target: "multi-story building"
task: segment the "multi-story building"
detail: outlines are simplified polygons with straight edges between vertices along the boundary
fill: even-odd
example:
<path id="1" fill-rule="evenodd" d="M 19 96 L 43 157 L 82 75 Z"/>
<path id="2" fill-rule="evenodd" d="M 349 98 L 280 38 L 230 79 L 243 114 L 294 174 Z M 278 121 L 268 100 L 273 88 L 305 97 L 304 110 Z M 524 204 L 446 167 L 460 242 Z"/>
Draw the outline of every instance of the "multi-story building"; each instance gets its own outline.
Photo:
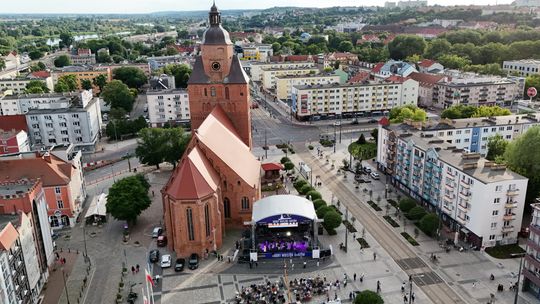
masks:
<path id="1" fill-rule="evenodd" d="M 525 59 L 523 60 L 516 60 L 504 61 L 502 66 L 504 72 L 509 73 L 516 74 L 520 76 L 529 76 L 535 74 L 540 74 L 540 60 L 534 59 Z"/>
<path id="2" fill-rule="evenodd" d="M 118 68 L 125 67 L 130 67 L 137 68 L 144 72 L 144 73 L 147 77 L 151 77 L 152 71 L 149 63 L 129 63 L 123 64 L 125 63 L 121 64 L 111 64 L 107 65 L 105 64 L 100 64 L 99 67 L 105 68 L 109 68 L 114 76 L 114 70 Z"/>
<path id="3" fill-rule="evenodd" d="M 376 77 L 383 78 L 388 77 L 392 75 L 396 75 L 398 76 L 405 77 L 409 76 L 412 72 L 417 72 L 416 68 L 412 65 L 406 62 L 402 61 L 389 60 L 387 63 L 381 64 L 375 66 L 372 71 Z"/>
<path id="4" fill-rule="evenodd" d="M 418 67 L 420 73 L 434 73 L 432 74 L 440 73 L 444 70 L 444 66 L 441 64 L 435 61 L 428 59 L 423 59 L 423 60 L 417 63 Z"/>
<path id="5" fill-rule="evenodd" d="M 91 53 L 93 52 L 89 49 L 78 48 L 75 53 L 70 54 L 72 64 L 75 65 L 91 65 L 96 64 L 96 55 Z"/>
<path id="6" fill-rule="evenodd" d="M 147 100 L 149 120 L 152 127 L 162 127 L 167 123 L 171 125 L 176 125 L 190 121 L 189 97 L 187 91 L 182 89 L 164 89 L 162 90 L 148 90 L 146 95 Z"/>
<path id="7" fill-rule="evenodd" d="M 317 63 L 322 65 L 323 69 L 324 68 L 334 67 L 337 62 L 341 66 L 347 66 L 359 62 L 358 55 L 346 52 L 333 52 L 326 54 L 321 54 L 317 56 Z"/>
<path id="8" fill-rule="evenodd" d="M 53 92 L 54 87 L 52 77 L 49 77 L 37 79 L 34 77 L 30 78 L 26 77 L 20 77 L 14 78 L 0 79 L 0 92 L 5 92 L 3 93 L 13 95 L 20 94 L 24 94 L 26 89 L 27 84 L 31 81 L 36 80 L 43 81 L 48 89 Z"/>
<path id="9" fill-rule="evenodd" d="M 470 153 L 431 135 L 406 124 L 391 125 L 380 123 L 379 130 L 377 156 L 378 167 L 387 174 L 392 184 L 409 195 L 430 211 L 438 213 L 448 230 L 452 230 L 453 238 L 480 248 L 504 244 L 516 243 L 521 224 L 525 201 L 528 179 L 509 170 L 503 165 L 483 159 L 479 153 Z"/>
<path id="10" fill-rule="evenodd" d="M 22 130 L 0 130 L 0 155 L 4 154 L 8 154 L 22 152 L 26 152 L 30 151 L 30 147 L 28 137 L 26 131 Z"/>
<path id="11" fill-rule="evenodd" d="M 285 69 L 281 68 L 277 69 L 262 69 L 262 87 L 265 89 L 276 89 L 277 83 L 277 77 L 295 76 L 299 76 L 314 75 L 319 73 L 319 69 L 315 67 L 305 68 L 300 67 L 298 68 L 289 68 Z"/>
<path id="12" fill-rule="evenodd" d="M 80 93 L 69 92 L 71 93 L 58 93 L 36 94 L 25 94 L 5 96 L 0 100 L 0 112 L 2 116 L 19 115 L 28 113 L 32 109 L 62 108 L 68 108 L 72 102 L 77 99 Z"/>
<path id="13" fill-rule="evenodd" d="M 459 149 L 463 149 L 470 152 L 479 153 L 486 156 L 488 150 L 487 146 L 489 138 L 499 134 L 506 140 L 510 141 L 514 139 L 527 131 L 530 127 L 540 125 L 540 113 L 531 113 L 529 114 L 477 118 L 457 119 L 453 120 L 447 119 L 441 119 L 437 124 L 424 126 L 424 134 L 435 136 L 455 146 Z"/>
<path id="14" fill-rule="evenodd" d="M 527 242 L 527 253 L 524 259 L 524 266 L 522 272 L 524 277 L 523 284 L 523 290 L 532 293 L 536 298 L 540 298 L 540 203 L 531 204 L 532 210 L 533 208 L 532 219 L 529 228 L 529 238 Z"/>
<path id="15" fill-rule="evenodd" d="M 310 119 L 311 116 L 344 115 L 354 116 L 366 113 L 382 114 L 382 112 L 391 110 L 393 107 L 405 105 L 409 104 L 416 105 L 418 100 L 418 82 L 411 79 L 392 77 L 387 79 L 392 82 L 376 83 L 337 84 L 294 86 L 291 91 L 292 109 L 298 119 L 305 120 Z"/>
<path id="16" fill-rule="evenodd" d="M 81 90 L 81 80 L 88 80 L 92 82 L 97 76 L 103 75 L 107 78 L 107 82 L 112 80 L 112 73 L 110 67 L 90 66 L 67 66 L 60 69 L 56 70 L 52 72 L 53 82 L 56 84 L 59 78 L 66 75 L 75 75 L 77 78 L 78 89 Z M 93 89 L 95 93 L 99 92 L 99 87 L 94 84 Z"/>
<path id="17" fill-rule="evenodd" d="M 76 98 L 71 100 L 67 106 L 59 107 L 42 107 L 30 109 L 26 114 L 26 118 L 29 134 L 33 148 L 49 147 L 59 144 L 66 144 L 73 143 L 78 150 L 89 151 L 93 151 L 100 136 L 102 122 L 100 104 L 100 99 L 92 96 L 91 91 L 84 91 Z"/>
<path id="18" fill-rule="evenodd" d="M 241 53 L 242 57 L 239 59 L 244 60 L 250 60 L 262 62 L 267 62 L 273 55 L 273 49 L 271 44 L 248 44 L 243 46 L 242 47 L 243 53 Z"/>
<path id="19" fill-rule="evenodd" d="M 428 1 L 422 0 L 413 0 L 411 1 L 398 1 L 397 3 L 397 7 L 403 9 L 410 8 L 414 8 L 427 7 L 428 5 Z"/>
<path id="20" fill-rule="evenodd" d="M 427 106 L 431 106 L 433 102 L 433 89 L 437 83 L 444 82 L 447 76 L 441 75 L 429 74 L 413 72 L 408 77 L 418 82 L 419 83 L 418 100 L 419 105 Z"/>
<path id="21" fill-rule="evenodd" d="M 191 65 L 190 58 L 185 56 L 179 55 L 171 55 L 169 56 L 161 56 L 149 57 L 148 56 L 147 61 L 152 71 L 155 71 L 167 65 L 172 64 L 184 64 Z"/>
<path id="22" fill-rule="evenodd" d="M 276 77 L 276 95 L 278 99 L 283 99 L 283 100 L 291 98 L 291 91 L 293 86 L 313 85 L 332 84 L 340 83 L 340 76 L 335 74 L 310 74 L 306 75 L 280 76 Z"/>
<path id="23" fill-rule="evenodd" d="M 80 161 L 80 151 L 71 156 L 68 160 L 62 158 L 61 151 L 52 150 L 44 152 L 32 152 L 0 157 L 0 184 L 4 186 L 3 190 L 11 189 L 17 186 L 20 193 L 13 191 L 12 195 L 0 198 L 0 213 L 15 213 L 19 211 L 30 212 L 34 210 L 33 218 L 52 227 L 71 227 L 75 224 L 77 216 L 82 210 L 82 204 L 86 198 L 86 189 Z M 39 189 L 43 188 L 42 195 L 35 184 L 38 178 L 41 183 Z M 43 207 L 32 204 L 41 202 L 41 196 L 46 203 Z"/>
<path id="24" fill-rule="evenodd" d="M 274 69 L 286 70 L 289 69 L 315 69 L 315 63 L 309 61 L 307 62 L 281 62 L 259 63 L 253 63 L 249 64 L 249 68 L 251 80 L 255 82 L 261 82 L 263 79 L 263 71 Z"/>
<path id="25" fill-rule="evenodd" d="M 451 106 L 460 104 L 477 106 L 488 105 L 510 105 L 513 101 L 521 98 L 523 94 L 523 78 L 516 77 L 512 78 L 488 77 L 460 78 L 452 78 L 451 80 L 437 83 L 433 89 L 433 106 L 440 108 L 446 108 Z"/>

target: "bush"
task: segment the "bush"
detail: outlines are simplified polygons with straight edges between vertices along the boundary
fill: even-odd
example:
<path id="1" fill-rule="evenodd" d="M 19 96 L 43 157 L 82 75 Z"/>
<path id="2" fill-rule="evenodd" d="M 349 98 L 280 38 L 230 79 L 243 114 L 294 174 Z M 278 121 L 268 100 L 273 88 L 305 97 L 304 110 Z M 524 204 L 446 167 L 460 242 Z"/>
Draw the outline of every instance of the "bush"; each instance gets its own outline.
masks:
<path id="1" fill-rule="evenodd" d="M 402 212 L 407 213 L 413 208 L 416 206 L 416 202 L 413 200 L 409 198 L 402 198 L 399 203 L 399 207 Z"/>
<path id="2" fill-rule="evenodd" d="M 318 199 L 321 199 L 322 197 L 322 196 L 319 192 L 315 190 L 312 190 L 307 193 L 306 194 L 306 198 L 309 198 L 311 195 L 311 200 L 314 201 Z"/>
<path id="3" fill-rule="evenodd" d="M 333 141 L 329 140 L 322 139 L 321 138 L 320 143 L 323 147 L 332 147 L 333 145 Z"/>
<path id="4" fill-rule="evenodd" d="M 422 217 L 419 223 L 420 229 L 425 233 L 430 236 L 434 235 L 439 226 L 439 219 L 437 215 L 433 213 L 428 213 Z"/>
<path id="5" fill-rule="evenodd" d="M 402 232 L 401 234 L 411 245 L 415 246 L 419 246 L 418 242 L 411 236 L 406 232 Z"/>
<path id="6" fill-rule="evenodd" d="M 317 210 L 321 207 L 323 206 L 327 206 L 326 200 L 325 202 L 324 200 L 320 198 L 318 199 L 313 200 L 314 208 L 316 210 Z"/>
<path id="7" fill-rule="evenodd" d="M 288 157 L 282 157 L 280 161 L 282 165 L 283 164 L 284 164 L 288 162 L 292 162 L 291 161 Z"/>
<path id="8" fill-rule="evenodd" d="M 294 169 L 294 165 L 293 163 L 289 161 L 289 162 L 284 163 L 284 168 L 286 171 L 290 171 L 290 170 Z"/>
<path id="9" fill-rule="evenodd" d="M 314 148 L 314 146 L 310 145 L 308 145 L 308 149 L 311 150 L 315 149 Z"/>
<path id="10" fill-rule="evenodd" d="M 392 206 L 395 208 L 398 208 L 398 204 L 395 200 L 389 199 L 386 201 Z"/>
<path id="11" fill-rule="evenodd" d="M 341 215 L 343 215 L 343 213 L 334 205 L 330 205 L 330 208 L 336 212 Z"/>
<path id="12" fill-rule="evenodd" d="M 342 219 L 341 215 L 334 211 L 328 211 L 324 216 L 324 222 L 323 224 L 326 229 L 328 232 L 333 231 L 342 224 Z"/>
<path id="13" fill-rule="evenodd" d="M 427 213 L 421 206 L 418 206 L 414 207 L 408 211 L 407 216 L 410 220 L 417 221 L 419 220 L 427 214 Z"/>
<path id="14" fill-rule="evenodd" d="M 311 185 L 307 184 L 306 184 L 301 187 L 300 186 L 300 190 L 298 190 L 301 195 L 304 195 L 313 190 L 314 190 Z"/>
<path id="15" fill-rule="evenodd" d="M 370 246 L 367 241 L 363 238 L 357 238 L 358 243 L 360 244 L 363 249 L 370 248 Z"/>
<path id="16" fill-rule="evenodd" d="M 383 216 L 383 217 L 391 226 L 395 228 L 400 227 L 400 226 L 392 217 L 385 215 L 387 216 Z"/>
<path id="17" fill-rule="evenodd" d="M 321 219 L 323 219 L 326 213 L 327 213 L 334 210 L 329 206 L 321 206 L 320 208 L 316 209 L 316 213 L 318 218 Z"/>
<path id="18" fill-rule="evenodd" d="M 382 211 L 382 210 L 376 203 L 372 201 L 368 201 L 367 203 L 375 210 L 378 211 Z"/>
<path id="19" fill-rule="evenodd" d="M 343 220 L 342 222 L 350 233 L 354 233 L 358 231 L 357 230 L 353 225 L 352 223 L 347 220 Z"/>
<path id="20" fill-rule="evenodd" d="M 298 179 L 298 180 L 294 182 L 293 186 L 298 190 L 303 186 L 307 184 L 307 181 L 302 179 Z"/>
<path id="21" fill-rule="evenodd" d="M 354 300 L 354 304 L 384 304 L 384 301 L 381 296 L 377 293 L 373 291 L 369 290 L 364 290 L 356 295 L 356 297 Z"/>

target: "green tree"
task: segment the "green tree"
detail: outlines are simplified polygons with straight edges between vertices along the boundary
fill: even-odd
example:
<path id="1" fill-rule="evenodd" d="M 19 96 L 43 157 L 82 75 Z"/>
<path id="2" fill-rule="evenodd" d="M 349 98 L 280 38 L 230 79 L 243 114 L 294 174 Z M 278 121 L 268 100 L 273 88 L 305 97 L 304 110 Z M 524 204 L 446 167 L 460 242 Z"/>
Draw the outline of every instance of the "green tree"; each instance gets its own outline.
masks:
<path id="1" fill-rule="evenodd" d="M 438 60 L 441 55 L 448 54 L 449 50 L 451 50 L 452 45 L 445 39 L 432 39 L 428 44 L 426 50 L 424 54 L 424 57 L 433 59 Z"/>
<path id="2" fill-rule="evenodd" d="M 327 206 L 326 200 L 325 202 L 324 200 L 320 198 L 318 199 L 313 200 L 314 208 L 316 210 L 317 210 L 321 207 L 323 206 Z"/>
<path id="3" fill-rule="evenodd" d="M 131 88 L 135 88 L 137 89 L 144 85 L 148 80 L 146 76 L 142 70 L 136 67 L 120 67 L 113 70 L 113 78 L 121 81 Z"/>
<path id="4" fill-rule="evenodd" d="M 66 55 L 59 55 L 54 61 L 55 68 L 56 67 L 63 67 L 71 65 L 71 61 L 69 57 Z"/>
<path id="5" fill-rule="evenodd" d="M 532 74 L 534 75 L 527 76 L 526 78 L 525 89 L 525 93 L 528 89 L 528 88 L 532 87 L 536 88 L 537 92 L 540 92 L 540 74 Z M 534 98 L 538 98 L 537 96 Z"/>
<path id="6" fill-rule="evenodd" d="M 426 211 L 420 206 L 415 206 L 407 212 L 408 218 L 414 221 L 419 220 L 424 216 L 426 215 Z"/>
<path id="7" fill-rule="evenodd" d="M 73 92 L 77 90 L 78 89 L 77 76 L 75 75 L 62 75 L 58 80 L 55 86 L 54 87 L 54 91 L 58 93 L 63 92 Z"/>
<path id="8" fill-rule="evenodd" d="M 25 92 L 29 94 L 36 94 L 49 93 L 49 89 L 43 81 L 39 80 L 32 80 L 27 83 L 27 84 L 25 88 Z"/>
<path id="9" fill-rule="evenodd" d="M 0 58 L 0 70 L 4 70 L 6 67 L 5 60 L 2 58 Z"/>
<path id="10" fill-rule="evenodd" d="M 362 132 L 358 140 L 357 139 L 357 143 L 363 145 L 361 144 L 366 144 L 366 140 L 363 133 Z"/>
<path id="11" fill-rule="evenodd" d="M 93 88 L 92 83 L 93 82 L 88 79 L 82 79 L 81 82 L 81 88 L 84 90 L 91 90 Z"/>
<path id="12" fill-rule="evenodd" d="M 74 41 L 74 39 L 71 33 L 69 32 L 64 32 L 60 33 L 61 46 L 60 46 L 61 48 L 65 47 L 69 48 L 72 44 Z"/>
<path id="13" fill-rule="evenodd" d="M 317 217 L 320 219 L 324 219 L 325 214 L 329 212 L 334 211 L 332 210 L 334 209 L 329 206 L 322 206 L 316 209 L 316 211 Z"/>
<path id="14" fill-rule="evenodd" d="M 97 55 L 96 61 L 99 63 L 112 63 L 113 61 L 111 55 L 104 51 L 100 51 L 102 52 L 98 52 Z"/>
<path id="15" fill-rule="evenodd" d="M 486 156 L 486 160 L 487 159 L 491 161 L 495 161 L 498 157 L 502 157 L 504 155 L 508 142 L 500 134 L 496 134 L 496 135 L 489 138 L 488 141 L 487 148 L 488 146 L 488 151 Z"/>
<path id="16" fill-rule="evenodd" d="M 58 82 L 58 83 L 54 85 L 54 90 L 56 93 L 69 92 L 70 92 L 69 87 L 65 82 Z"/>
<path id="17" fill-rule="evenodd" d="M 310 191 L 314 190 L 312 186 L 308 184 L 306 184 L 302 186 L 298 192 L 300 193 L 298 194 L 305 195 Z"/>
<path id="18" fill-rule="evenodd" d="M 322 197 L 322 196 L 319 192 L 315 190 L 312 190 L 307 193 L 306 194 L 306 198 L 311 198 L 312 201 L 323 198 Z"/>
<path id="19" fill-rule="evenodd" d="M 429 213 L 425 215 L 424 215 L 419 222 L 419 225 L 423 232 L 430 236 L 434 235 L 439 226 L 439 219 L 437 215 L 433 213 Z"/>
<path id="20" fill-rule="evenodd" d="M 390 55 L 390 57 L 396 60 L 401 60 L 406 58 L 412 55 L 419 54 L 423 54 L 426 47 L 425 40 L 421 37 L 414 35 L 398 35 L 395 39 L 388 44 L 388 48 Z"/>
<path id="21" fill-rule="evenodd" d="M 103 74 L 96 76 L 92 81 L 93 85 L 97 86 L 100 90 L 101 91 L 102 91 L 104 87 L 107 83 L 107 76 Z"/>
<path id="22" fill-rule="evenodd" d="M 378 141 L 378 128 L 374 128 L 370 133 L 370 134 L 373 138 L 375 141 L 376 144 Z"/>
<path id="23" fill-rule="evenodd" d="M 354 300 L 354 304 L 384 304 L 384 301 L 381 296 L 377 293 L 373 291 L 369 290 L 365 290 L 357 294 Z"/>
<path id="24" fill-rule="evenodd" d="M 187 147 L 191 137 L 189 133 L 184 132 L 184 129 L 180 128 L 170 128 L 165 130 L 163 134 L 165 143 L 163 147 L 164 149 L 164 161 L 171 163 L 173 166 L 175 168 Z"/>
<path id="25" fill-rule="evenodd" d="M 390 118 L 391 122 L 396 123 L 400 123 L 407 119 L 410 119 L 414 121 L 420 122 L 424 122 L 427 118 L 427 113 L 423 110 L 414 105 L 407 105 L 399 107 L 394 107 L 390 112 Z"/>
<path id="26" fill-rule="evenodd" d="M 404 198 L 400 200 L 399 204 L 399 208 L 402 212 L 406 213 L 416 206 L 416 202 L 413 200 L 409 198 Z"/>
<path id="27" fill-rule="evenodd" d="M 36 49 L 28 53 L 28 57 L 29 55 L 30 59 L 35 60 L 42 58 L 44 55 L 45 54 L 41 51 Z"/>
<path id="28" fill-rule="evenodd" d="M 288 162 L 292 162 L 291 161 L 288 157 L 282 157 L 280 161 L 281 164 L 284 164 Z"/>
<path id="29" fill-rule="evenodd" d="M 499 107 L 500 106 L 480 106 L 475 109 L 474 115 L 473 113 L 472 117 L 484 117 L 501 116 L 505 116 L 513 114 L 508 109 Z"/>
<path id="30" fill-rule="evenodd" d="M 113 80 L 106 84 L 103 88 L 101 95 L 106 104 L 111 106 L 111 108 L 122 108 L 128 112 L 132 110 L 133 106 L 134 98 L 129 89 L 127 85 L 118 80 Z"/>
<path id="31" fill-rule="evenodd" d="M 183 64 L 170 64 L 172 65 L 168 65 L 161 69 L 161 73 L 164 73 L 169 75 L 173 75 L 175 78 L 175 84 L 177 88 L 185 88 L 187 87 L 187 83 L 192 72 L 191 68 L 187 65 Z"/>
<path id="32" fill-rule="evenodd" d="M 341 41 L 339 45 L 338 50 L 342 52 L 349 52 L 353 49 L 353 45 L 351 41 Z"/>
<path id="33" fill-rule="evenodd" d="M 457 69 L 461 69 L 466 66 L 471 64 L 471 60 L 466 57 L 462 57 L 454 54 L 444 54 L 439 57 L 438 58 L 439 63 L 443 65 L 446 68 Z"/>
<path id="34" fill-rule="evenodd" d="M 285 171 L 287 171 L 287 172 L 293 169 L 294 169 L 294 164 L 291 162 L 289 161 L 283 164 L 284 166 Z"/>
<path id="35" fill-rule="evenodd" d="M 149 165 L 154 166 L 158 169 L 160 164 L 164 161 L 165 151 L 164 146 L 166 142 L 166 139 L 164 135 L 166 129 L 150 128 L 146 128 L 139 131 L 138 145 L 135 151 L 136 155 L 142 163 Z"/>
<path id="36" fill-rule="evenodd" d="M 329 233 L 333 232 L 336 228 L 340 226 L 342 222 L 342 218 L 340 214 L 333 210 L 330 210 L 324 214 L 324 222 L 323 224 Z"/>
<path id="37" fill-rule="evenodd" d="M 151 201 L 148 195 L 149 184 L 142 182 L 141 177 L 137 176 L 130 176 L 115 182 L 109 190 L 106 206 L 108 212 L 117 220 L 124 220 L 134 224 L 138 216 L 151 205 Z"/>
<path id="38" fill-rule="evenodd" d="M 514 171 L 528 178 L 529 180 L 527 188 L 526 200 L 530 203 L 534 201 L 540 194 L 540 172 L 540 144 L 540 126 L 535 126 L 530 128 L 523 134 L 509 143 L 504 154 L 504 158 L 508 166 Z"/>
<path id="39" fill-rule="evenodd" d="M 30 66 L 31 73 L 32 72 L 42 71 L 46 70 L 46 67 L 44 63 L 40 61 L 39 62 Z M 0 69 L 1 71 L 1 67 Z"/>
<path id="40" fill-rule="evenodd" d="M 441 118 L 457 119 L 462 118 L 469 118 L 473 116 L 477 108 L 477 107 L 474 106 L 464 105 L 459 104 L 461 105 L 452 106 L 444 110 L 441 114 Z"/>

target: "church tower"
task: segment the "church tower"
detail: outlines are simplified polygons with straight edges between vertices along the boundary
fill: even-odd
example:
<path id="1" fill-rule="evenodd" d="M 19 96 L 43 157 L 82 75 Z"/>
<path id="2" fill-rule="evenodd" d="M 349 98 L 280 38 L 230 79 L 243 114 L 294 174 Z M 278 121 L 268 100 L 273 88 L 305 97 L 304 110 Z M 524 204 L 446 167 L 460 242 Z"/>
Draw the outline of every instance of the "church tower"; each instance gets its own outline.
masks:
<path id="1" fill-rule="evenodd" d="M 234 53 L 233 44 L 230 39 L 229 34 L 221 25 L 221 15 L 214 2 L 209 14 L 210 27 L 205 31 L 201 47 L 201 55 L 197 56 L 188 84 L 191 124 L 194 133 L 204 120 L 216 106 L 220 106 L 232 122 L 239 137 L 250 149 L 252 148 L 251 129 L 249 78 L 243 70 L 239 60 Z"/>

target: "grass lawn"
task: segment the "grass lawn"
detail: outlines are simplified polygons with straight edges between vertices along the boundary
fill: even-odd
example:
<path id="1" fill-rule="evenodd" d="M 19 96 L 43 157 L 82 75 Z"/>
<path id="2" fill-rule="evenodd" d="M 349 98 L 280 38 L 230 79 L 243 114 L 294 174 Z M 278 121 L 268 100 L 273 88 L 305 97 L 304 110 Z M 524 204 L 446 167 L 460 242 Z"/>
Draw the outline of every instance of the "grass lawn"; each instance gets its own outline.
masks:
<path id="1" fill-rule="evenodd" d="M 502 259 L 514 258 L 516 254 L 520 254 L 525 252 L 525 250 L 517 244 L 511 244 L 507 245 L 502 245 L 486 248 L 485 251 L 487 253 L 491 256 L 495 258 Z"/>

